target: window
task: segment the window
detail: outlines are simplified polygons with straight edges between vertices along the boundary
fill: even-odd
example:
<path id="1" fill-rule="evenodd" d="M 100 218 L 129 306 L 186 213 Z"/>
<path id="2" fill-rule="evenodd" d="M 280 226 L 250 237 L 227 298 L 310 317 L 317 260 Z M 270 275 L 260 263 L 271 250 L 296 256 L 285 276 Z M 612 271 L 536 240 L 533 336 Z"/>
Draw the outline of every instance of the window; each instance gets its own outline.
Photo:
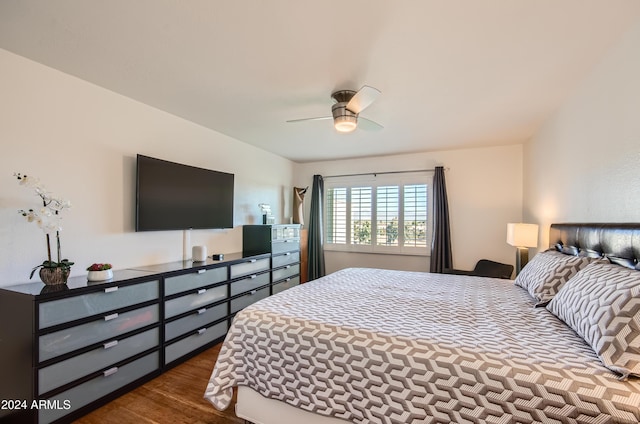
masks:
<path id="1" fill-rule="evenodd" d="M 428 204 L 431 176 L 426 174 L 408 176 L 404 174 L 390 174 L 376 177 L 344 177 L 328 179 L 325 183 L 325 248 L 329 250 L 402 254 L 415 254 L 424 255 L 429 254 L 431 227 L 431 219 Z"/>

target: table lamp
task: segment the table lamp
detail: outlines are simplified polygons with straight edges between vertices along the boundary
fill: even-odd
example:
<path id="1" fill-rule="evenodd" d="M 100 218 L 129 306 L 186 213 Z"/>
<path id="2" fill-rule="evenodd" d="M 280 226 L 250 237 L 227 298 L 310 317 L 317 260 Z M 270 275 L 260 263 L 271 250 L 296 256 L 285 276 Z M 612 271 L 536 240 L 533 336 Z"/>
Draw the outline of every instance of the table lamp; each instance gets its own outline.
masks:
<path id="1" fill-rule="evenodd" d="M 507 228 L 507 243 L 517 248 L 516 261 L 516 275 L 518 275 L 521 270 L 528 262 L 528 252 L 530 247 L 537 247 L 538 239 L 538 224 L 516 223 L 508 223 Z"/>

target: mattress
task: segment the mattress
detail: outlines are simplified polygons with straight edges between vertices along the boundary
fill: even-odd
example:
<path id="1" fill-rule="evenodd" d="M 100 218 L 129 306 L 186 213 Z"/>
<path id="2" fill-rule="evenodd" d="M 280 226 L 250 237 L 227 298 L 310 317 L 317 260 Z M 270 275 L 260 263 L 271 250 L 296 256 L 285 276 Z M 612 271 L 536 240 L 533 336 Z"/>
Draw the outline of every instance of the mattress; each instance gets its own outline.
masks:
<path id="1" fill-rule="evenodd" d="M 580 337 L 544 308 L 535 308 L 528 293 L 508 280 L 413 272 L 353 268 L 340 271 L 257 302 L 237 314 L 224 342 L 204 395 L 218 410 L 229 407 L 235 385 L 247 386 L 265 397 L 285 402 L 303 410 L 358 423 L 637 423 L 640 419 L 640 380 L 623 380 L 603 366 L 592 350 Z"/>

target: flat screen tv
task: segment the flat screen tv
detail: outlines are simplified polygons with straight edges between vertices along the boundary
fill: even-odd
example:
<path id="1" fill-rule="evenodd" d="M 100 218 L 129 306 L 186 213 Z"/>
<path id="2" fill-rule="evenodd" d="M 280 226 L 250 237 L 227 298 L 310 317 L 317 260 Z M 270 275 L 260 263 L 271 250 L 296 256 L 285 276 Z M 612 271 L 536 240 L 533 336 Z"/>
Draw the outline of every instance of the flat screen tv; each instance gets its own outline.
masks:
<path id="1" fill-rule="evenodd" d="M 233 228 L 234 179 L 233 174 L 195 167 L 154 158 L 137 154 L 136 201 L 136 231 Z"/>

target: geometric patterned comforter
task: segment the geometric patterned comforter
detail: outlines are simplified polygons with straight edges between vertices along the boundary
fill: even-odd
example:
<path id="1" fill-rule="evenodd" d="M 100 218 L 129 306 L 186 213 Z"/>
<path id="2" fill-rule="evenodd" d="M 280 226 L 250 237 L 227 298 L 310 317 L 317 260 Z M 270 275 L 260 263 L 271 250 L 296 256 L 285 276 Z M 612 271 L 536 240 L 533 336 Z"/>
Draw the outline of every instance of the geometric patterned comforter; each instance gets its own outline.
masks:
<path id="1" fill-rule="evenodd" d="M 218 409 L 228 408 L 234 386 L 246 385 L 267 397 L 288 403 L 302 409 L 359 423 L 640 423 L 640 379 L 621 380 L 604 367 L 588 345 L 561 321 L 543 308 L 533 308 L 534 301 L 526 291 L 507 280 L 453 275 L 357 268 L 340 271 L 257 302 L 238 313 L 222 347 L 204 396 Z"/>

